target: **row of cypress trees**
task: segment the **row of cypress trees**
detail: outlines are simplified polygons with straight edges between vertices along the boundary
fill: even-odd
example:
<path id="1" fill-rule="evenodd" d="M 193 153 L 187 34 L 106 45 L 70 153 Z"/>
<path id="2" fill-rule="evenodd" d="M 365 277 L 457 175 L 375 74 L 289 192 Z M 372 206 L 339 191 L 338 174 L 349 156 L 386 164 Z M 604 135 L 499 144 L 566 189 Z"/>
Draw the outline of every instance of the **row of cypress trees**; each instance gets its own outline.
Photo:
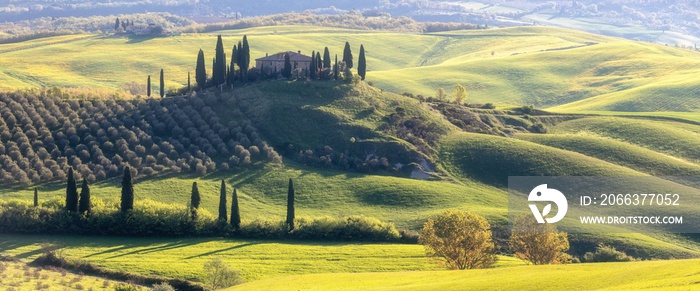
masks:
<path id="1" fill-rule="evenodd" d="M 85 178 L 83 178 L 81 190 L 80 194 L 78 194 L 76 181 L 73 168 L 70 166 L 67 177 L 67 181 L 65 203 L 65 208 L 68 212 L 72 212 L 89 215 L 91 211 L 91 196 L 89 184 Z M 121 212 L 127 212 L 133 208 L 134 194 L 131 171 L 129 167 L 125 166 L 124 172 L 121 184 L 122 184 L 121 199 Z M 38 207 L 38 192 L 36 188 L 34 190 L 34 206 Z"/>
<path id="2" fill-rule="evenodd" d="M 160 95 L 162 99 L 165 95 L 164 73 L 164 72 L 163 68 L 160 71 Z M 151 77 L 152 76 L 148 75 L 147 82 L 147 96 L 150 97 L 152 92 Z M 189 85 L 189 71 L 188 73 L 188 87 Z"/>
<path id="3" fill-rule="evenodd" d="M 76 181 L 73 168 L 69 167 L 67 179 L 65 207 L 68 212 L 75 212 L 83 214 L 89 214 L 91 210 L 90 201 L 91 194 L 88 182 L 84 177 L 80 194 L 78 194 Z M 125 166 L 122 179 L 121 203 L 120 204 L 122 213 L 133 209 L 134 201 L 134 191 L 131 171 L 129 166 Z M 294 189 L 291 177 L 289 181 L 287 199 L 287 214 L 286 223 L 289 229 L 293 229 L 295 217 L 294 200 Z M 218 220 L 224 222 L 228 220 L 227 207 L 227 193 L 225 180 L 221 180 Z M 232 195 L 230 223 L 235 229 L 239 228 L 241 223 L 237 191 L 234 187 Z M 197 218 L 196 211 L 199 207 L 201 202 L 201 196 L 198 189 L 197 182 L 193 182 L 192 187 L 190 203 L 191 213 L 193 219 Z M 38 192 L 36 188 L 34 190 L 34 207 L 38 206 Z"/>
<path id="4" fill-rule="evenodd" d="M 218 220 L 223 223 L 229 222 L 233 229 L 239 229 L 241 222 L 237 191 L 234 187 L 232 194 L 230 213 L 230 220 L 227 212 L 229 208 L 227 206 L 227 193 L 225 181 L 222 178 L 221 182 L 218 215 Z M 295 214 L 294 203 L 294 189 L 292 180 L 290 177 L 289 182 L 287 198 L 287 216 L 285 222 L 288 230 L 292 230 L 294 227 Z M 201 202 L 201 196 L 199 192 L 197 182 L 193 182 L 192 186 L 190 202 L 191 219 L 197 219 L 197 211 Z"/>
<path id="5" fill-rule="evenodd" d="M 337 80 L 338 78 L 338 54 L 335 55 L 335 65 L 331 68 L 331 59 L 328 47 L 325 47 L 323 57 L 322 59 L 320 52 L 312 51 L 309 72 L 309 77 L 314 80 L 319 78 L 318 73 L 321 70 L 325 68 L 329 69 L 333 68 L 333 78 Z M 360 54 L 358 60 L 357 72 L 361 79 L 365 81 L 366 71 L 366 59 L 364 46 L 360 45 Z M 352 69 L 354 65 L 352 51 L 349 42 L 346 42 L 344 48 L 342 61 L 345 65 L 346 69 Z M 291 62 L 289 56 L 285 54 L 285 62 L 282 75 L 289 78 L 291 75 Z"/>
<path id="6" fill-rule="evenodd" d="M 226 84 L 232 85 L 237 79 L 244 83 L 248 78 L 248 71 L 250 67 L 250 48 L 246 34 L 238 44 L 233 46 L 230 64 L 227 64 L 227 59 L 221 35 L 218 35 L 214 60 L 213 58 L 212 69 L 211 84 L 214 86 L 220 86 Z M 200 48 L 197 58 L 195 73 L 195 80 L 200 89 L 206 89 L 208 77 L 206 69 L 204 52 Z M 239 69 L 236 75 L 236 65 Z M 188 74 L 188 89 L 189 87 L 189 72 Z"/>

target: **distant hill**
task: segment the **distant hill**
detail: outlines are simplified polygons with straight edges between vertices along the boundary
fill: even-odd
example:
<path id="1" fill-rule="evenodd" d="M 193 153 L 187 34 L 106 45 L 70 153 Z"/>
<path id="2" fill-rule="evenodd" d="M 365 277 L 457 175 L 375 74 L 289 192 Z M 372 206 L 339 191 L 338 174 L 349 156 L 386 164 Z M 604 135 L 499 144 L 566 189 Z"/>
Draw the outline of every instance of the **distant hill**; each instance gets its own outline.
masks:
<path id="1" fill-rule="evenodd" d="M 165 68 L 166 88 L 172 89 L 184 87 L 188 71 L 193 71 L 197 51 L 201 48 L 214 47 L 216 34 L 223 33 L 226 50 L 245 33 L 250 38 L 252 59 L 281 51 L 302 51 L 305 55 L 328 46 L 332 55 L 341 53 L 345 41 L 349 41 L 356 56 L 361 43 L 367 48 L 368 68 L 367 81 L 387 91 L 436 97 L 438 88 L 444 88 L 449 96 L 455 84 L 464 84 L 468 92 L 467 102 L 551 107 L 558 112 L 624 111 L 633 112 L 673 111 L 690 112 L 700 109 L 694 77 L 698 72 L 700 53 L 687 50 L 590 34 L 572 30 L 538 27 L 473 30 L 423 34 L 379 32 L 304 26 L 279 26 L 220 31 L 209 34 L 193 34 L 164 38 L 108 38 L 90 35 L 61 36 L 10 44 L 0 45 L 0 87 L 19 88 L 44 86 L 81 87 L 95 89 L 122 89 L 135 94 L 144 94 L 146 75 L 157 75 L 161 67 Z M 26 66 L 13 66 L 22 61 Z"/>

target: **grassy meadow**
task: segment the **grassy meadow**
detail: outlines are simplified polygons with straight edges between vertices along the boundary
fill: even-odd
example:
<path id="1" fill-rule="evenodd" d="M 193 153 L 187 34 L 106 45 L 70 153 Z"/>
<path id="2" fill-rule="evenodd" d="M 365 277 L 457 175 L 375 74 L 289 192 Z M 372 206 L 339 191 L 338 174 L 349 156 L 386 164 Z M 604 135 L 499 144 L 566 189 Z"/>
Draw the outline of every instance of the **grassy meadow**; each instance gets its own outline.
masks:
<path id="1" fill-rule="evenodd" d="M 291 289 L 306 290 L 460 290 L 468 289 L 473 290 L 538 290 L 545 286 L 549 289 L 556 290 L 691 290 L 698 288 L 700 283 L 700 275 L 697 271 L 700 266 L 700 259 L 676 261 L 651 261 L 620 263 L 604 263 L 560 265 L 526 266 L 506 268 L 459 271 L 397 272 L 385 273 L 352 273 L 309 275 L 301 275 L 253 282 L 230 288 L 225 290 L 287 290 Z"/>
<path id="2" fill-rule="evenodd" d="M 182 278 L 195 281 L 201 280 L 204 263 L 214 258 L 220 258 L 233 269 L 239 270 L 246 281 L 275 278 L 282 276 L 302 274 L 362 272 L 414 271 L 436 270 L 440 269 L 438 263 L 425 257 L 424 249 L 421 245 L 399 244 L 380 244 L 332 242 L 310 242 L 250 240 L 206 238 L 124 238 L 102 237 L 56 236 L 49 237 L 38 235 L 4 235 L 0 240 L 0 251 L 24 260 L 34 259 L 41 254 L 40 247 L 43 242 L 52 242 L 62 246 L 61 252 L 69 258 L 85 260 L 109 269 L 148 275 Z M 524 265 L 523 261 L 510 257 L 500 256 L 497 268 Z"/>
<path id="3" fill-rule="evenodd" d="M 445 88 L 449 94 L 456 83 L 465 84 L 469 93 L 468 102 L 504 104 L 532 104 L 564 112 L 599 111 L 644 112 L 667 111 L 689 112 L 700 108 L 700 104 L 694 97 L 698 92 L 692 77 L 697 75 L 700 54 L 683 49 L 596 35 L 565 29 L 537 27 L 523 27 L 421 34 L 368 31 L 302 26 L 283 26 L 279 27 L 263 27 L 160 38 L 125 38 L 102 35 L 84 35 L 64 36 L 0 45 L 0 85 L 9 88 L 21 88 L 47 86 L 118 89 L 128 83 L 145 84 L 146 75 L 156 76 L 160 68 L 165 68 L 166 89 L 185 86 L 187 71 L 193 71 L 197 51 L 202 47 L 207 58 L 213 55 L 216 34 L 223 34 L 225 47 L 232 47 L 244 34 L 249 36 L 252 59 L 282 51 L 301 51 L 308 54 L 328 46 L 332 54 L 342 53 L 344 42 L 349 40 L 356 55 L 361 43 L 367 48 L 368 80 L 386 90 L 434 96 L 439 87 Z M 656 96 L 667 96 L 661 102 Z"/>

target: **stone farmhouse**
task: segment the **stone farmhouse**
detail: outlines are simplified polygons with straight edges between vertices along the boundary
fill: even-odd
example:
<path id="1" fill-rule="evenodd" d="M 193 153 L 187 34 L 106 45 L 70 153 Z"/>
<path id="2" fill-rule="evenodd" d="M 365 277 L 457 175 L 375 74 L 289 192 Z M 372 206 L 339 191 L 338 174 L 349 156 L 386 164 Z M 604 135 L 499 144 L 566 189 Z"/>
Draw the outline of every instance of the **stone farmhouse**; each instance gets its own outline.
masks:
<path id="1" fill-rule="evenodd" d="M 284 67 L 284 58 L 285 54 L 289 54 L 292 67 L 292 70 L 300 69 L 305 72 L 310 66 L 312 58 L 308 56 L 301 54 L 301 51 L 295 52 L 287 51 L 289 52 L 282 52 L 272 55 L 266 55 L 265 57 L 256 59 L 256 63 L 255 67 L 259 68 L 263 72 L 268 74 L 273 73 L 281 72 Z"/>

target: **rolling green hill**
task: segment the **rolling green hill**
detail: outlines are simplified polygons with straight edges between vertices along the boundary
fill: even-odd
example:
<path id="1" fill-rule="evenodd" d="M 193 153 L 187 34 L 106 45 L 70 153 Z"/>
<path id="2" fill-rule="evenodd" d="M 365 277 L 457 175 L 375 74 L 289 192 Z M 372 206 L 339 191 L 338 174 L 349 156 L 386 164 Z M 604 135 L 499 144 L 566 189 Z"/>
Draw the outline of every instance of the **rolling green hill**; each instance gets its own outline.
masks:
<path id="1" fill-rule="evenodd" d="M 692 163 L 639 146 L 632 144 L 615 140 L 615 139 L 583 134 L 518 134 L 517 138 L 549 146 L 576 152 L 600 159 L 608 162 L 620 165 L 655 176 L 694 176 L 700 174 L 700 167 L 696 164 Z"/>
<path id="2" fill-rule="evenodd" d="M 700 275 L 697 271 L 700 266 L 700 260 L 686 260 L 682 261 L 650 261 L 627 263 L 607 263 L 587 264 L 509 267 L 510 268 L 457 271 L 370 273 L 325 274 L 293 276 L 267 280 L 263 280 L 237 286 L 225 290 L 287 290 L 291 289 L 308 290 L 462 290 L 491 290 L 495 289 L 514 290 L 539 290 L 544 286 L 552 290 L 686 290 L 691 290 L 700 287 Z"/>
<path id="3" fill-rule="evenodd" d="M 552 129 L 552 133 L 589 133 L 622 141 L 693 162 L 700 161 L 700 151 L 695 145 L 700 142 L 700 126 L 686 123 L 652 120 L 611 117 L 591 117 L 561 123 Z"/>
<path id="4" fill-rule="evenodd" d="M 470 102 L 489 102 L 499 104 L 533 104 L 540 107 L 550 107 L 563 112 L 586 111 L 631 111 L 642 112 L 665 111 L 691 111 L 700 108 L 700 104 L 694 97 L 698 91 L 695 85 L 700 54 L 691 51 L 555 28 L 525 27 L 421 34 L 377 32 L 302 26 L 282 26 L 223 31 L 210 34 L 192 34 L 163 38 L 118 38 L 100 35 L 64 36 L 0 45 L 0 85 L 10 88 L 49 86 L 118 89 L 129 83 L 144 84 L 147 74 L 155 76 L 160 68 L 165 68 L 166 88 L 182 87 L 186 82 L 187 71 L 193 71 L 196 52 L 203 47 L 206 56 L 211 56 L 215 41 L 214 34 L 223 34 L 225 47 L 230 47 L 245 34 L 250 38 L 252 59 L 270 53 L 291 50 L 306 53 L 328 46 L 332 54 L 341 53 L 345 40 L 351 43 L 356 54 L 360 43 L 367 47 L 368 67 L 368 80 L 387 90 L 435 96 L 438 87 L 444 87 L 449 93 L 456 82 L 463 84 L 468 88 Z M 656 96 L 665 96 L 660 103 Z"/>
<path id="5" fill-rule="evenodd" d="M 507 186 L 507 176 L 616 176 L 621 175 L 634 176 L 645 175 L 637 171 L 577 153 L 554 148 L 516 139 L 468 133 L 459 133 L 450 136 L 443 142 L 440 150 L 441 158 L 446 168 L 452 173 L 496 185 Z"/>

